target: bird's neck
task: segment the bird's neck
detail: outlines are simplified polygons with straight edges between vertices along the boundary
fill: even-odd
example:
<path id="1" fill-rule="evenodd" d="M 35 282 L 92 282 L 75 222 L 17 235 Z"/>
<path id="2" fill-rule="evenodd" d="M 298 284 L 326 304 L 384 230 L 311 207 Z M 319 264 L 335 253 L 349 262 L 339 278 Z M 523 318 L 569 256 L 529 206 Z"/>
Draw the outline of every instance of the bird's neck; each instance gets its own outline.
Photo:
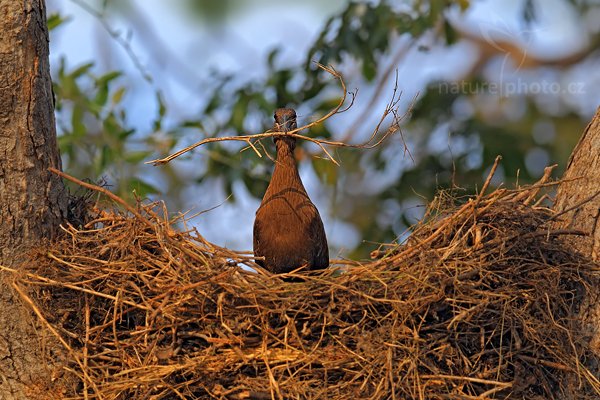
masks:
<path id="1" fill-rule="evenodd" d="M 277 159 L 276 159 L 274 172 L 271 181 L 271 185 L 275 184 L 279 187 L 303 187 L 302 183 L 300 179 L 294 154 L 292 143 L 285 139 L 280 139 L 277 144 Z"/>

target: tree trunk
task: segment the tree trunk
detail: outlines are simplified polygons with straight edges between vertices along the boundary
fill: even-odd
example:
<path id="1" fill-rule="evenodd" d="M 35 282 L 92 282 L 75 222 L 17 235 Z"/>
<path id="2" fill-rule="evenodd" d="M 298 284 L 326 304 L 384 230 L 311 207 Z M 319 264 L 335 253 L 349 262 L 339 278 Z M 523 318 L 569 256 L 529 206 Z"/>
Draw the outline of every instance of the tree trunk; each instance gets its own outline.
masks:
<path id="1" fill-rule="evenodd" d="M 596 261 L 600 261 L 600 108 L 598 108 L 596 114 L 586 129 L 572 153 L 566 170 L 563 177 L 563 181 L 559 186 L 555 204 L 555 210 L 564 213 L 557 224 L 562 228 L 580 230 L 589 234 L 572 240 L 573 246 L 581 253 L 591 257 Z"/>
<path id="2" fill-rule="evenodd" d="M 583 134 L 572 153 L 561 183 L 558 188 L 555 204 L 555 209 L 559 214 L 555 227 L 561 229 L 571 229 L 583 231 L 587 234 L 583 236 L 574 236 L 567 239 L 574 249 L 600 263 L 600 108 L 598 108 L 595 115 Z M 583 322 L 590 331 L 592 348 L 600 355 L 600 282 L 596 281 L 589 285 L 591 289 L 581 309 L 581 315 Z"/>
<path id="3" fill-rule="evenodd" d="M 29 250 L 51 237 L 66 214 L 67 197 L 65 187 L 59 178 L 48 172 L 48 167 L 61 168 L 61 163 L 57 146 L 49 65 L 48 33 L 46 23 L 44 0 L 0 0 L 0 129 L 0 265 L 16 268 L 25 261 Z M 0 385 L 0 400 L 60 398 L 50 389 L 53 361 L 50 352 L 54 347 L 51 340 L 45 340 L 43 346 L 37 318 L 24 306 L 20 297 L 14 292 L 10 274 L 0 269 Z"/>

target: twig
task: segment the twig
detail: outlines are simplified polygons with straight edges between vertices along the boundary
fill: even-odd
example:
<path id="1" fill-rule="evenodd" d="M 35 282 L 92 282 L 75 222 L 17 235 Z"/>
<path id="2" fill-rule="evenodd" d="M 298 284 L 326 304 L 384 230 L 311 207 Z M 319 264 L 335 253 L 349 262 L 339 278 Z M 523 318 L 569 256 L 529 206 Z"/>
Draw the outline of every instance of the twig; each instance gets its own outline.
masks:
<path id="1" fill-rule="evenodd" d="M 543 176 L 533 185 L 528 188 L 530 190 L 524 191 L 515 197 L 515 201 L 518 201 L 526 197 L 526 198 L 523 202 L 524 205 L 529 205 L 535 198 L 544 184 L 546 184 L 550 177 L 553 170 L 558 164 L 554 164 L 545 168 Z"/>
<path id="2" fill-rule="evenodd" d="M 48 278 L 30 273 L 26 273 L 26 276 L 37 280 L 44 283 L 36 283 L 39 285 L 62 286 L 74 290 L 115 301 L 116 301 L 116 297 L 111 295 L 77 286 L 77 285 L 61 282 L 56 281 Z M 123 300 L 123 303 L 133 307 L 148 311 L 152 311 L 152 308 L 142 305 L 136 303 L 131 301 Z M 20 272 L 17 270 L 0 264 L 0 270 L 4 270 L 14 273 Z"/>
<path id="3" fill-rule="evenodd" d="M 550 221 L 556 220 L 559 217 L 569 212 L 579 208 L 589 202 L 590 202 L 600 195 L 600 190 L 599 190 L 592 195 L 580 202 L 579 202 L 572 206 L 552 216 L 549 220 Z"/>
<path id="4" fill-rule="evenodd" d="M 490 385 L 494 385 L 505 388 L 511 387 L 513 385 L 512 382 L 507 382 L 495 381 L 465 376 L 456 376 L 439 374 L 437 375 L 421 375 L 421 378 L 426 379 L 434 379 L 457 380 L 461 380 L 470 382 Z"/>
<path id="5" fill-rule="evenodd" d="M 315 139 L 296 133 L 321 123 L 329 118 L 339 112 L 347 97 L 347 91 L 345 83 L 339 73 L 332 66 L 326 66 L 317 63 L 318 67 L 329 73 L 339 81 L 343 91 L 343 95 L 338 105 L 328 112 L 326 115 L 311 123 L 287 132 L 272 132 L 268 131 L 263 133 L 257 134 L 245 135 L 226 137 L 218 137 L 206 138 L 168 156 L 164 158 L 147 161 L 146 164 L 151 164 L 155 166 L 165 164 L 178 157 L 200 146 L 208 143 L 226 141 L 242 141 L 251 144 L 251 140 L 256 139 L 260 139 L 268 137 L 285 136 L 289 136 L 313 142 L 321 147 L 332 161 L 337 164 L 328 152 L 324 148 L 322 144 L 327 142 Z M 252 146 L 254 151 L 258 152 L 257 148 Z"/>
<path id="6" fill-rule="evenodd" d="M 495 160 L 493 165 L 484 183 L 480 192 L 477 197 L 477 201 L 478 200 L 482 198 L 492 179 L 499 163 L 502 159 L 502 156 L 498 155 Z"/>
<path id="7" fill-rule="evenodd" d="M 79 185 L 88 189 L 92 190 L 97 191 L 105 195 L 115 202 L 123 206 L 127 210 L 134 215 L 137 219 L 141 221 L 151 228 L 154 227 L 150 221 L 143 217 L 140 213 L 127 203 L 121 198 L 108 190 L 102 187 L 82 181 L 70 175 L 63 172 L 52 167 L 49 167 L 48 170 L 53 173 L 58 175 Z"/>
<path id="8" fill-rule="evenodd" d="M 398 89 L 397 82 L 392 99 L 385 109 L 382 117 L 373 133 L 368 140 L 360 144 L 350 144 L 340 141 L 336 141 L 316 139 L 303 135 L 297 133 L 322 123 L 336 114 L 344 112 L 354 103 L 353 97 L 351 103 L 347 108 L 342 109 L 348 94 L 345 83 L 340 73 L 330 66 L 326 66 L 317 63 L 318 67 L 329 73 L 337 79 L 340 83 L 343 95 L 339 103 L 335 107 L 322 117 L 308 124 L 287 132 L 277 132 L 267 131 L 262 133 L 246 135 L 222 137 L 212 137 L 201 140 L 164 158 L 147 161 L 146 164 L 150 164 L 156 166 L 165 164 L 182 155 L 202 145 L 215 142 L 230 141 L 241 141 L 249 144 L 257 154 L 261 155 L 258 149 L 253 145 L 252 141 L 269 137 L 288 136 L 308 141 L 318 145 L 330 161 L 339 166 L 339 164 L 325 147 L 326 146 L 370 149 L 378 146 L 386 139 L 393 134 L 400 130 L 399 122 L 405 118 L 412 110 L 410 107 L 402 116 L 398 116 L 397 105 L 401 96 L 397 95 Z M 383 122 L 389 114 L 394 114 L 394 121 L 378 141 L 372 143 L 378 133 Z"/>
<path id="9" fill-rule="evenodd" d="M 83 359 L 84 371 L 88 370 L 88 350 L 90 335 L 90 311 L 89 302 L 87 294 L 84 294 L 85 306 L 85 340 L 83 350 Z M 88 380 L 84 380 L 83 385 L 84 383 L 84 399 L 87 400 L 89 399 L 88 388 Z"/>
<path id="10" fill-rule="evenodd" d="M 532 357 L 521 354 L 520 353 L 517 357 L 529 363 L 531 363 L 535 365 L 542 365 L 556 369 L 567 371 L 571 371 L 573 369 L 569 367 L 562 364 L 537 358 Z"/>
<path id="11" fill-rule="evenodd" d="M 380 98 L 386 83 L 394 70 L 395 74 L 396 87 L 397 87 L 398 77 L 398 69 L 397 67 L 402 59 L 415 44 L 417 40 L 411 40 L 409 44 L 399 49 L 386 68 L 379 79 L 376 87 L 367 105 L 359 116 L 354 122 L 344 137 L 342 141 L 349 141 L 356 133 L 358 129 L 366 120 L 378 99 Z"/>

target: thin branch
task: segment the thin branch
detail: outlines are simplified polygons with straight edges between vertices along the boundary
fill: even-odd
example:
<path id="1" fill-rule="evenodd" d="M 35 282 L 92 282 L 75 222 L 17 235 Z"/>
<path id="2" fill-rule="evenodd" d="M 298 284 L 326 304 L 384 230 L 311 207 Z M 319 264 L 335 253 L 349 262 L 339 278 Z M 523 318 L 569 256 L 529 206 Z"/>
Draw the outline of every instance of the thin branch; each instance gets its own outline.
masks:
<path id="1" fill-rule="evenodd" d="M 250 139 L 248 139 L 247 142 L 248 144 L 254 151 L 258 156 L 258 157 L 262 158 L 262 155 L 254 145 Z"/>
<path id="2" fill-rule="evenodd" d="M 128 204 L 122 199 L 105 188 L 82 181 L 74 177 L 52 167 L 48 168 L 48 170 L 53 173 L 73 182 L 81 186 L 91 190 L 97 191 L 105 195 L 115 202 L 121 205 L 132 214 L 141 221 L 151 228 L 153 228 L 152 223 L 145 218 L 134 208 Z"/>
<path id="3" fill-rule="evenodd" d="M 498 155 L 495 159 L 494 163 L 488 175 L 480 192 L 477 197 L 478 200 L 482 198 L 492 179 L 498 166 L 500 161 L 502 160 L 502 156 Z"/>
<path id="4" fill-rule="evenodd" d="M 247 143 L 257 154 L 261 155 L 257 148 L 252 144 L 252 140 L 258 140 L 269 137 L 288 136 L 308 141 L 318 145 L 330 161 L 339 166 L 339 164 L 324 146 L 370 149 L 378 146 L 387 138 L 400 130 L 400 122 L 409 115 L 412 110 L 412 106 L 401 116 L 398 115 L 398 105 L 401 94 L 398 90 L 398 80 L 397 76 L 392 98 L 388 104 L 378 124 L 367 141 L 359 144 L 350 144 L 340 141 L 336 141 L 316 139 L 303 135 L 297 133 L 322 123 L 334 115 L 347 111 L 353 104 L 355 97 L 354 93 L 350 93 L 352 98 L 348 107 L 342 109 L 348 95 L 347 88 L 341 74 L 332 67 L 317 63 L 318 67 L 329 73 L 339 81 L 343 94 L 338 104 L 326 114 L 318 119 L 308 124 L 287 132 L 276 132 L 268 131 L 257 134 L 223 137 L 214 137 L 206 138 L 172 154 L 166 157 L 149 161 L 145 163 L 156 166 L 165 164 L 182 155 L 202 145 L 215 142 L 230 141 L 241 141 Z M 392 124 L 377 141 L 373 143 L 379 132 L 384 121 L 390 113 L 394 116 Z"/>
<path id="5" fill-rule="evenodd" d="M 397 87 L 398 75 L 398 69 L 397 67 L 408 53 L 414 46 L 417 41 L 413 39 L 407 44 L 402 46 L 396 53 L 379 79 L 375 89 L 367 105 L 359 116 L 351 126 L 343 138 L 344 141 L 348 141 L 352 139 L 358 130 L 358 129 L 367 119 L 370 113 L 377 101 L 381 96 L 387 82 L 393 72 L 395 71 L 396 88 Z"/>
<path id="6" fill-rule="evenodd" d="M 600 195 L 600 190 L 582 201 L 579 202 L 572 206 L 565 209 L 552 216 L 549 220 L 552 221 L 556 220 L 561 216 L 569 212 L 579 208 L 583 206 L 585 204 L 592 201 L 593 200 L 598 196 Z"/>

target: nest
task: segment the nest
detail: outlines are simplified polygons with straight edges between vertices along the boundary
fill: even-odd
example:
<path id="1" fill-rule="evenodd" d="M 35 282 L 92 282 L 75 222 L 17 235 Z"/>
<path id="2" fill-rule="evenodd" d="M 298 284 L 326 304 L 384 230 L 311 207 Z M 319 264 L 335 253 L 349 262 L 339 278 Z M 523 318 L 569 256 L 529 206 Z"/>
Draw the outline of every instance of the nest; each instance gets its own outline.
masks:
<path id="1" fill-rule="evenodd" d="M 65 346 L 68 357 L 64 370 L 78 381 L 70 396 L 85 399 L 411 399 L 560 399 L 564 398 L 595 399 L 600 395 L 600 382 L 593 367 L 597 360 L 587 345 L 589 338 L 577 322 L 578 307 L 599 272 L 596 264 L 574 253 L 560 238 L 565 232 L 549 230 L 550 210 L 528 204 L 539 188 L 498 190 L 486 196 L 478 196 L 450 209 L 433 212 L 417 227 L 407 243 L 389 247 L 374 260 L 365 263 L 342 261 L 324 272 L 277 275 L 245 270 L 242 266 L 256 267 L 250 254 L 239 253 L 207 243 L 195 230 L 186 229 L 182 217 L 169 220 L 161 203 L 138 205 L 136 212 L 104 211 L 83 227 L 65 226 L 63 237 L 35 259 L 36 268 L 19 275 L 20 294 L 32 293 L 29 303 L 47 328 Z"/>

